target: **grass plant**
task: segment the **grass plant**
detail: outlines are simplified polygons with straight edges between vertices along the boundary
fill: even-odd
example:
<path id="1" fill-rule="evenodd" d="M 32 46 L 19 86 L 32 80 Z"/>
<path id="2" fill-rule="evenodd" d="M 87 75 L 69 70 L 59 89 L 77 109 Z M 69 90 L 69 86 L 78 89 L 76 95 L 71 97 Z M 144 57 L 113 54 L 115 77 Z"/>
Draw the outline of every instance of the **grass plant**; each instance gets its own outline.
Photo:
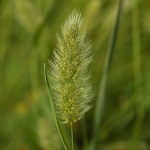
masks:
<path id="1" fill-rule="evenodd" d="M 150 114 L 150 64 L 149 60 L 150 56 L 149 46 L 150 32 L 150 0 L 118 0 L 114 1 L 110 0 L 88 0 L 84 1 L 78 0 L 20 0 L 0 0 L 0 150 L 59 150 L 118 150 L 122 149 L 127 150 L 150 150 L 150 122 L 149 118 Z M 45 83 L 43 75 L 43 63 L 46 62 L 44 67 Z M 73 11 L 75 8 L 81 11 Z"/>

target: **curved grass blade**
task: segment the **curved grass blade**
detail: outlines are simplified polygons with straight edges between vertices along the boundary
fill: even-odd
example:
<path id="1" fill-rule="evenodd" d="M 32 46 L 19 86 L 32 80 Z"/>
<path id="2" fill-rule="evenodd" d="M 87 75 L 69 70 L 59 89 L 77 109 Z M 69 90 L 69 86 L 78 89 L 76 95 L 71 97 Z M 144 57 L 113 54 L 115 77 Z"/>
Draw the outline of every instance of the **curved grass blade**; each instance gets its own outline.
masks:
<path id="1" fill-rule="evenodd" d="M 94 119 L 93 134 L 94 137 L 93 137 L 91 145 L 91 149 L 94 149 L 96 143 L 97 133 L 99 126 L 101 122 L 103 109 L 104 109 L 105 102 L 105 98 L 106 86 L 108 74 L 112 60 L 115 47 L 117 39 L 118 31 L 120 23 L 121 15 L 123 4 L 123 0 L 120 0 L 119 3 L 117 15 L 115 23 L 112 34 L 110 40 L 110 41 L 106 58 L 106 60 L 103 72 L 102 77 L 100 84 L 98 95 L 95 105 Z"/>
<path id="2" fill-rule="evenodd" d="M 46 74 L 45 62 L 44 64 L 44 75 L 47 88 L 49 98 L 52 112 L 56 126 L 57 126 L 57 129 L 59 133 L 61 140 L 65 149 L 66 150 L 70 150 L 69 146 L 64 134 L 59 122 L 57 117 L 56 114 L 55 108 L 52 97 L 50 91 L 50 86 L 48 81 L 47 72 Z"/>
<path id="3" fill-rule="evenodd" d="M 81 126 L 82 134 L 83 146 L 83 150 L 88 150 L 88 141 L 87 128 L 85 117 L 81 120 Z"/>
<path id="4" fill-rule="evenodd" d="M 132 10 L 131 8 L 132 14 L 132 36 L 133 54 L 133 64 L 134 78 L 135 94 L 134 94 L 136 109 L 136 120 L 133 131 L 133 136 L 131 142 L 131 149 L 134 150 L 138 149 L 138 148 L 141 138 L 142 131 L 144 118 L 145 113 L 144 106 L 144 102 L 142 101 L 146 100 L 144 98 L 143 92 L 144 90 L 142 84 L 142 80 L 141 57 L 141 46 L 140 29 L 139 25 L 140 20 L 138 4 L 139 1 L 137 0 L 132 0 Z"/>

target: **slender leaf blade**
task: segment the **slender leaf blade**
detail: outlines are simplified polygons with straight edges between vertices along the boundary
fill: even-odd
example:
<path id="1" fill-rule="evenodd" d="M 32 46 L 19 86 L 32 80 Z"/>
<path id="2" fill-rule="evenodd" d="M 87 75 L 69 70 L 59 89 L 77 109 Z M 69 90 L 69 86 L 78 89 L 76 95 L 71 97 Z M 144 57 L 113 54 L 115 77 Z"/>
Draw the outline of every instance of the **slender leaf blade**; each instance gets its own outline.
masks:
<path id="1" fill-rule="evenodd" d="M 69 145 L 67 141 L 63 131 L 60 125 L 58 118 L 57 118 L 54 104 L 50 91 L 50 85 L 49 84 L 47 75 L 46 71 L 45 62 L 44 65 L 44 75 L 47 88 L 49 98 L 52 112 L 54 118 L 55 124 L 56 122 L 57 129 L 59 133 L 61 140 L 65 149 L 66 150 L 70 150 Z"/>

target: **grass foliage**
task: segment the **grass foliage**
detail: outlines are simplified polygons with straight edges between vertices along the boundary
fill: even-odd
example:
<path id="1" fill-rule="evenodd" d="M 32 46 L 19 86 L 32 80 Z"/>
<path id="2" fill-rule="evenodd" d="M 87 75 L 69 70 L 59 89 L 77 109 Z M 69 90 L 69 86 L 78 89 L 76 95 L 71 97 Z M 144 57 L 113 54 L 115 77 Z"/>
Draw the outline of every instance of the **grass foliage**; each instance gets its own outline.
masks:
<path id="1" fill-rule="evenodd" d="M 93 100 L 93 105 L 97 101 L 99 86 L 101 80 L 108 48 L 110 36 L 115 23 L 119 0 L 115 1 L 107 0 L 90 0 L 84 1 L 78 0 L 66 1 L 56 0 L 13 0 L 0 0 L 0 149 L 5 150 L 49 150 L 54 144 L 56 149 L 63 149 L 59 136 L 52 117 L 43 72 L 43 67 L 44 61 L 47 65 L 47 60 L 53 60 L 53 50 L 56 46 L 57 41 L 55 32 L 61 33 L 60 26 L 64 21 L 70 12 L 75 8 L 81 12 L 84 20 L 83 24 L 87 29 L 88 36 L 93 42 L 94 58 L 88 69 L 93 73 L 91 78 L 94 90 L 96 95 Z M 145 150 L 150 150 L 150 122 L 149 118 L 150 114 L 150 64 L 149 60 L 150 54 L 149 50 L 150 28 L 150 0 L 135 0 L 135 5 L 130 0 L 125 0 L 116 44 L 110 69 L 108 74 L 106 87 L 105 106 L 102 113 L 100 127 L 97 131 L 96 150 L 118 150 L 122 149 L 127 150 L 132 150 L 136 149 Z M 86 144 L 90 143 L 93 138 L 92 130 L 94 123 L 93 116 L 96 105 L 90 110 L 82 121 L 78 121 L 73 125 L 74 137 L 74 144 L 75 150 L 86 150 L 90 147 Z M 60 124 L 66 136 L 67 141 L 71 144 L 70 133 L 70 126 L 62 124 Z"/>

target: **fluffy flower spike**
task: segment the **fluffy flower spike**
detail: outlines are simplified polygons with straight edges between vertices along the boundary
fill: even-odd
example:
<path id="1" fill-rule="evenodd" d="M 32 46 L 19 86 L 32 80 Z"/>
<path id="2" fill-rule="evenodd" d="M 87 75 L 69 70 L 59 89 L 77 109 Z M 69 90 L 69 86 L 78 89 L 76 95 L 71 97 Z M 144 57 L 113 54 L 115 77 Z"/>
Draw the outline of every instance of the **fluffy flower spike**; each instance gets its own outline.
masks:
<path id="1" fill-rule="evenodd" d="M 91 108 L 92 95 L 92 87 L 90 81 L 90 76 L 88 73 L 88 66 L 92 59 L 91 50 L 92 45 L 90 41 L 86 38 L 86 32 L 82 30 L 82 24 L 81 15 L 78 11 L 74 10 L 69 16 L 66 20 L 64 24 L 61 29 L 61 34 L 57 34 L 57 41 L 58 41 L 56 50 L 54 50 L 53 56 L 53 61 L 50 61 L 50 84 L 53 95 L 55 107 L 58 115 L 62 121 L 62 122 L 67 123 L 72 123 L 77 121 L 81 119 L 87 111 Z"/>

